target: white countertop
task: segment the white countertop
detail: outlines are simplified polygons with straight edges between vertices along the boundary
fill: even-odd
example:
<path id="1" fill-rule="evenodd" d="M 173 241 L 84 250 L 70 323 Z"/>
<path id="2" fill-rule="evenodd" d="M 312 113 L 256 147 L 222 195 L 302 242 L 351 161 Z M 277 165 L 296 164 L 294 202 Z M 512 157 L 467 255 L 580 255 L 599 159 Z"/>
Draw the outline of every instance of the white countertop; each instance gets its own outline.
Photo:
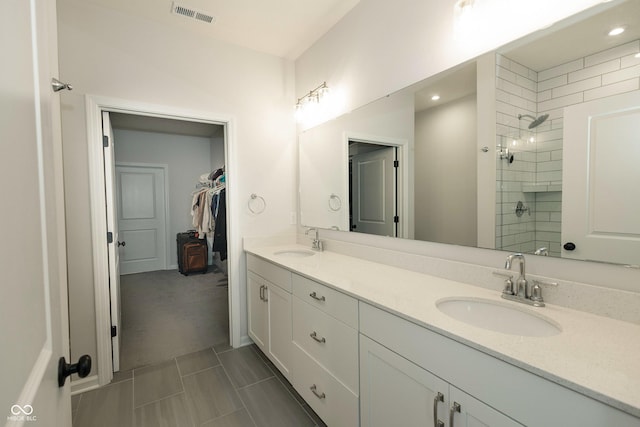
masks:
<path id="1" fill-rule="evenodd" d="M 636 416 L 640 418 L 640 325 L 633 324 L 549 304 L 542 309 L 503 300 L 498 292 L 454 281 L 376 263 L 327 251 L 301 258 L 274 255 L 275 252 L 290 249 L 310 249 L 302 244 L 253 248 L 245 248 L 246 251 L 371 304 L 523 369 Z M 549 337 L 532 337 L 509 335 L 476 327 L 451 318 L 436 308 L 436 301 L 448 297 L 472 297 L 504 302 L 524 310 L 534 311 L 551 319 L 561 326 L 563 332 Z"/>

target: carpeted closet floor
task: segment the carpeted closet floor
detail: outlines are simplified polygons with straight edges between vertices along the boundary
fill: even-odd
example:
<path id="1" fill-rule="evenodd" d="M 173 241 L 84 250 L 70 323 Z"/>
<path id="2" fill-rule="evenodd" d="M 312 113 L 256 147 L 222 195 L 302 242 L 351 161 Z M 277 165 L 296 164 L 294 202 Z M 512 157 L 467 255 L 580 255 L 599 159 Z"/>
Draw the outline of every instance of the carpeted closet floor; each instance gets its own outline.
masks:
<path id="1" fill-rule="evenodd" d="M 122 314 L 120 371 L 124 371 L 164 361 L 209 347 L 220 348 L 228 347 L 229 337 L 227 276 L 216 267 L 211 266 L 208 273 L 185 276 L 174 270 L 165 270 L 120 276 Z"/>

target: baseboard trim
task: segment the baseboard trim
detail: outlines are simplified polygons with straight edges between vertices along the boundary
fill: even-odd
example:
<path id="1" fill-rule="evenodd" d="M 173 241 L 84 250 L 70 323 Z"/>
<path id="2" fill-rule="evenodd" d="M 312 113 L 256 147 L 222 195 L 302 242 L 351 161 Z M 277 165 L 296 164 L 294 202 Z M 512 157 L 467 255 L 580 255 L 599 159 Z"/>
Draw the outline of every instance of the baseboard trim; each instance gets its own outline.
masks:
<path id="1" fill-rule="evenodd" d="M 99 382 L 98 375 L 93 375 L 88 377 L 76 380 L 71 382 L 71 396 L 75 395 L 99 388 L 100 387 Z"/>
<path id="2" fill-rule="evenodd" d="M 247 346 L 253 344 L 253 342 L 249 336 L 247 335 L 242 335 L 240 339 L 240 345 L 237 347 L 242 347 Z"/>

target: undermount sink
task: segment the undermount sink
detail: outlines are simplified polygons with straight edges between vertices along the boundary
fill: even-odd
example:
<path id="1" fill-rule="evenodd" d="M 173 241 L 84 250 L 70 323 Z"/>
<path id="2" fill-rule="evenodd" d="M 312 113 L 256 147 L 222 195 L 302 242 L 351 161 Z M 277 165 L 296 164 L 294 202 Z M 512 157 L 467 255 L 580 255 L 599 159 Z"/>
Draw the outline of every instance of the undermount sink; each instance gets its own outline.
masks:
<path id="1" fill-rule="evenodd" d="M 561 332 L 561 327 L 554 321 L 524 308 L 515 307 L 509 304 L 490 300 L 475 298 L 454 297 L 441 299 L 436 302 L 436 307 L 445 314 L 455 319 L 477 327 L 507 334 L 534 337 L 543 337 L 556 335 Z"/>
<path id="2" fill-rule="evenodd" d="M 296 258 L 301 258 L 313 256 L 316 253 L 310 250 L 300 249 L 291 249 L 289 250 L 283 250 L 274 252 L 274 255 L 279 256 L 289 257 Z"/>

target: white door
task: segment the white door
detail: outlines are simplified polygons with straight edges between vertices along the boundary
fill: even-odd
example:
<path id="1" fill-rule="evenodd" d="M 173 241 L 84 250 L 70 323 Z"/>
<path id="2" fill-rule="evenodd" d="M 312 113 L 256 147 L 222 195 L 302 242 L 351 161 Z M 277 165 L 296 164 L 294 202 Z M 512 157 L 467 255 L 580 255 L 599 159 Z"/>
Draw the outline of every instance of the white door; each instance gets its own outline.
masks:
<path id="1" fill-rule="evenodd" d="M 448 383 L 383 346 L 361 334 L 360 337 L 360 388 L 361 423 L 363 427 L 381 426 L 379 427 L 397 426 L 410 427 L 437 426 L 439 421 L 446 424 L 448 420 Z"/>
<path id="2" fill-rule="evenodd" d="M 562 257 L 583 259 L 640 265 L 640 170 L 640 142 L 640 90 L 629 93 L 588 102 L 565 108 L 563 146 Z"/>
<path id="3" fill-rule="evenodd" d="M 111 236 L 108 240 L 109 284 L 112 336 L 112 356 L 113 372 L 119 371 L 119 352 L 121 341 L 121 309 L 120 286 L 119 278 L 120 276 L 120 262 L 119 258 L 120 248 L 119 232 L 118 228 L 116 198 L 115 158 L 113 132 L 108 112 L 102 112 L 102 119 L 103 137 L 105 138 L 104 157 L 105 183 L 105 194 L 107 217 L 107 229 Z"/>
<path id="4" fill-rule="evenodd" d="M 387 236 L 396 236 L 396 224 L 393 220 L 396 216 L 396 169 L 393 164 L 396 159 L 394 146 L 352 156 L 351 163 L 352 170 L 351 197 L 352 220 L 351 231 Z"/>
<path id="5" fill-rule="evenodd" d="M 2 77 L 0 81 L 0 181 L 1 188 L 0 233 L 2 240 L 0 247 L 0 344 L 1 348 L 0 381 L 0 422 L 5 425 L 71 426 L 71 411 L 68 378 L 64 387 L 59 387 L 57 378 L 59 358 L 63 355 L 69 363 L 68 321 L 66 283 L 66 256 L 59 95 L 52 92 L 51 78 L 57 76 L 56 4 L 54 0 L 9 0 L 2 3 L 3 11 L 0 15 L 0 47 L 3 56 Z"/>
<path id="6" fill-rule="evenodd" d="M 164 169 L 160 167 L 146 166 L 126 166 L 116 165 L 118 220 L 118 226 L 120 234 L 120 274 L 129 274 L 166 269 L 165 180 Z"/>

